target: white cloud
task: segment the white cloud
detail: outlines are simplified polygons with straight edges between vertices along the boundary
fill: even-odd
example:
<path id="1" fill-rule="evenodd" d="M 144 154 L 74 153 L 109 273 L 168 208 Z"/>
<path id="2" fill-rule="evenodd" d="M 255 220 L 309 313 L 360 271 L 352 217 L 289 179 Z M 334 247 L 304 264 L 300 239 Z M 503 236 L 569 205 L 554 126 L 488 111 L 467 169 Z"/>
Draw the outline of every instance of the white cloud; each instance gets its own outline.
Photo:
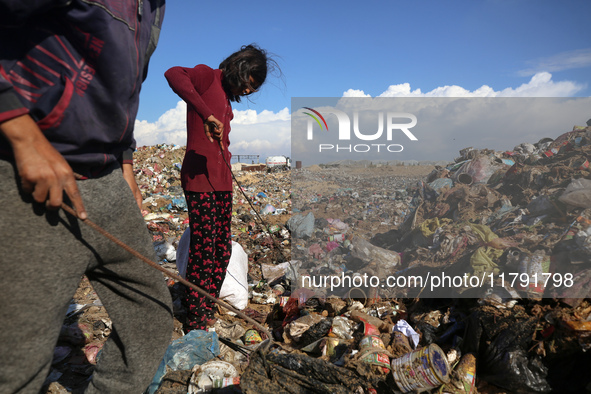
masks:
<path id="1" fill-rule="evenodd" d="M 233 154 L 254 155 L 259 154 L 262 162 L 267 156 L 279 154 L 290 155 L 290 116 L 288 107 L 276 112 L 265 110 L 258 113 L 251 109 L 242 111 L 234 110 L 234 118 L 231 124 L 231 150 Z M 183 101 L 179 101 L 176 107 L 167 111 L 154 123 L 150 123 L 144 120 L 135 120 L 135 135 L 138 146 L 153 145 L 163 143 L 181 145 L 186 145 L 186 105 Z"/>
<path id="2" fill-rule="evenodd" d="M 556 82 L 552 81 L 552 75 L 547 72 L 542 72 L 535 74 L 527 84 L 523 84 L 516 89 L 507 88 L 499 92 L 499 97 L 568 97 L 572 96 L 581 90 L 585 88 L 585 85 L 580 84 L 570 81 L 564 81 Z"/>
<path id="3" fill-rule="evenodd" d="M 260 119 L 255 123 L 236 123 L 232 122 L 232 130 L 230 136 L 231 142 L 230 149 L 233 155 L 260 155 L 260 161 L 263 162 L 267 156 L 276 155 L 283 155 L 290 156 L 291 146 L 291 122 L 288 108 L 286 108 L 276 113 L 269 111 L 263 111 L 256 116 Z M 235 116 L 234 120 L 243 116 L 245 111 L 235 111 Z"/>
<path id="4" fill-rule="evenodd" d="M 167 111 L 154 123 L 150 123 L 146 121 L 136 119 L 134 132 L 136 140 L 138 146 L 146 146 L 159 144 L 163 143 L 181 145 L 186 145 L 186 103 L 179 101 L 176 107 Z"/>
<path id="5" fill-rule="evenodd" d="M 552 72 L 580 68 L 591 67 L 591 48 L 581 49 L 563 52 L 549 57 L 536 59 L 536 60 L 529 62 L 532 66 L 530 68 L 519 71 L 519 75 L 526 76 L 532 75 L 541 71 L 545 71 Z"/>
<path id="6" fill-rule="evenodd" d="M 366 93 L 362 90 L 350 89 L 343 93 L 343 97 L 372 97 L 368 94 L 364 94 Z"/>
<path id="7" fill-rule="evenodd" d="M 387 90 L 377 97 L 570 97 L 585 88 L 585 85 L 580 84 L 570 81 L 562 81 L 556 82 L 552 81 L 552 75 L 547 72 L 540 72 L 531 77 L 529 82 L 523 84 L 516 88 L 506 88 L 500 91 L 496 91 L 488 85 L 483 85 L 478 89 L 471 91 L 456 85 L 438 87 L 428 92 L 424 93 L 419 89 L 411 90 L 410 84 L 406 83 L 389 86 Z"/>
<path id="8" fill-rule="evenodd" d="M 278 121 L 283 121 L 290 120 L 290 116 L 288 108 L 284 108 L 284 109 L 276 113 L 268 110 L 264 110 L 257 114 L 256 111 L 251 109 L 242 111 L 237 110 L 233 110 L 234 118 L 232 121 L 232 125 L 241 124 L 249 124 L 264 123 Z"/>

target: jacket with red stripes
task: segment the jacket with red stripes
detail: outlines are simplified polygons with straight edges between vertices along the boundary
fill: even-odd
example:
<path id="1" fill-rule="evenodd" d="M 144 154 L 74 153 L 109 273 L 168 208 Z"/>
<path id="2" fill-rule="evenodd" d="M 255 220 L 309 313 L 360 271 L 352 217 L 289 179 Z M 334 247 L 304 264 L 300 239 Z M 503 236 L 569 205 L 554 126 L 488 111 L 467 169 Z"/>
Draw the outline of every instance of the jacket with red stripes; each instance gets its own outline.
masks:
<path id="1" fill-rule="evenodd" d="M 164 0 L 33 0 L 24 2 L 20 0 L 0 0 L 0 122 L 28 113 L 32 116 L 53 146 L 77 169 L 83 168 L 94 172 L 117 160 L 121 160 L 123 153 L 134 148 L 133 130 L 138 108 L 141 83 L 146 77 L 148 61 L 157 43 L 164 13 Z M 11 150 L 8 141 L 0 133 L 0 158 L 11 159 Z"/>

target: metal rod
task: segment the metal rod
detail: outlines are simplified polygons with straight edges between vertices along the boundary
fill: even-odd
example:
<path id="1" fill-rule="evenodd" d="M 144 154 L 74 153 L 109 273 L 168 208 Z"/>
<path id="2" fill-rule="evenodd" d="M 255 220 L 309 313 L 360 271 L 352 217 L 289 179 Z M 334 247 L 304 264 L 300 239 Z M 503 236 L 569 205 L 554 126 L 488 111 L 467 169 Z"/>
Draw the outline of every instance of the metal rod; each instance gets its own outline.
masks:
<path id="1" fill-rule="evenodd" d="M 87 218 L 83 220 L 79 218 L 75 210 L 62 202 L 61 208 L 107 238 L 133 255 L 152 267 L 162 272 L 186 286 L 187 286 L 196 291 L 203 296 L 226 309 L 234 313 L 241 318 L 252 324 L 266 334 L 268 338 L 272 341 L 272 337 L 270 333 L 266 328 L 256 321 L 227 303 L 217 298 L 212 296 L 204 290 L 171 271 L 167 270 L 127 245 L 99 226 Z"/>

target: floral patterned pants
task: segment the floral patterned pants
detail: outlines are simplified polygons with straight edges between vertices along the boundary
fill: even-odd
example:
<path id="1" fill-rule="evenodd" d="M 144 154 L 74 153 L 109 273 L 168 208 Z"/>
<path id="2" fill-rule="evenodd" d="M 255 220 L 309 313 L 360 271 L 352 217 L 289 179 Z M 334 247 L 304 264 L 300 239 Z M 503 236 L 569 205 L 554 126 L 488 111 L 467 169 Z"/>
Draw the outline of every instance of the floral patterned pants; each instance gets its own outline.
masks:
<path id="1" fill-rule="evenodd" d="M 231 255 L 231 232 L 232 192 L 195 192 L 185 191 L 187 202 L 191 232 L 191 238 L 186 278 L 190 282 L 200 287 L 214 297 L 219 297 L 220 291 Z M 186 332 L 196 329 L 206 330 L 209 321 L 214 320 L 214 303 L 194 290 L 188 289 L 185 301 L 187 312 L 185 327 Z"/>

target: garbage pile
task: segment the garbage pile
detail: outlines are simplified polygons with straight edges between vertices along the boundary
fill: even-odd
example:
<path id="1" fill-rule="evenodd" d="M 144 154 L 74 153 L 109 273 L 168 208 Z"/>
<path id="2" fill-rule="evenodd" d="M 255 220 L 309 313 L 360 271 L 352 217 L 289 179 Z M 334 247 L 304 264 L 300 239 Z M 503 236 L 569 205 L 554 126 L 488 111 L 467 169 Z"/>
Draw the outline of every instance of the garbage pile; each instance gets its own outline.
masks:
<path id="1" fill-rule="evenodd" d="M 472 392 L 475 380 L 456 380 L 470 364 L 470 376 L 477 376 L 477 391 L 496 392 L 497 387 L 512 392 L 591 391 L 590 379 L 584 374 L 582 365 L 591 365 L 588 351 L 591 347 L 591 175 L 588 168 L 591 155 L 591 127 L 575 127 L 573 131 L 532 144 L 524 143 L 507 152 L 466 148 L 452 164 L 435 168 L 404 196 L 391 196 L 396 184 L 385 187 L 370 174 L 355 180 L 348 174 L 337 180 L 339 171 L 331 171 L 336 192 L 319 200 L 305 186 L 318 181 L 319 174 L 302 172 L 294 176 L 293 194 L 300 192 L 305 198 L 294 200 L 294 214 L 288 223 L 293 237 L 293 256 L 302 272 L 297 282 L 311 291 L 326 304 L 336 296 L 347 300 L 348 307 L 334 316 L 344 316 L 357 306 L 362 312 L 388 323 L 377 324 L 385 347 L 394 357 L 389 370 L 397 384 L 388 383 L 389 375 L 375 382 L 373 387 L 384 392 L 392 388 L 406 392 L 441 387 L 441 392 Z M 419 346 L 403 355 L 393 352 L 392 323 L 410 323 L 420 336 Z M 375 231 L 383 219 L 391 217 L 402 224 L 384 232 Z M 448 360 L 448 368 L 431 360 L 434 343 Z M 436 370 L 428 372 L 417 370 L 413 363 L 415 357 Z M 416 382 L 405 375 L 430 375 L 428 382 Z M 442 383 L 443 370 L 456 377 L 455 383 Z M 338 186 L 352 183 L 359 185 L 343 192 Z M 411 286 L 410 279 L 427 279 L 418 286 Z M 462 363 L 462 358 L 468 356 L 476 361 Z M 373 234 L 368 234 L 367 222 L 372 223 Z M 405 202 L 401 210 L 392 200 Z M 374 204 L 382 206 L 374 214 L 371 208 Z M 361 351 L 361 341 L 350 348 Z M 455 362 L 462 371 L 453 374 Z M 359 204 L 356 199 L 359 193 L 365 193 Z"/>
<path id="2" fill-rule="evenodd" d="M 157 256 L 164 267 L 174 270 L 178 244 L 189 223 L 186 202 L 180 182 L 180 171 L 186 148 L 175 145 L 162 144 L 155 146 L 139 147 L 135 154 L 134 165 L 137 180 L 143 195 L 142 213 L 152 236 Z M 278 258 L 279 249 L 274 248 L 270 234 L 276 235 L 273 239 L 279 238 L 289 258 L 289 233 L 284 226 L 291 207 L 289 173 L 266 174 L 264 167 L 257 171 L 252 171 L 251 166 L 241 166 L 233 165 L 234 168 L 246 168 L 247 170 L 233 170 L 241 185 L 234 183 L 233 215 L 232 219 L 233 239 L 244 247 L 251 261 L 264 262 L 271 262 Z M 265 218 L 264 223 L 257 219 L 257 215 Z"/>
<path id="3" fill-rule="evenodd" d="M 181 285 L 167 278 L 175 306 L 175 330 L 169 350 L 147 392 L 160 394 L 222 392 L 269 393 L 392 393 L 407 392 L 472 393 L 591 392 L 591 235 L 591 127 L 576 127 L 570 132 L 532 144 L 524 143 L 507 152 L 467 148 L 449 166 L 372 166 L 361 168 L 339 165 L 322 168 L 315 166 L 284 173 L 237 171 L 234 193 L 233 240 L 249 275 L 237 281 L 248 289 L 229 302 L 267 328 L 272 337 L 220 308 L 214 330 L 182 333 Z M 178 175 L 184 148 L 161 145 L 137 150 L 135 170 L 144 197 L 143 212 L 160 264 L 176 272 L 182 237 L 188 222 Z M 56 353 L 48 393 L 57 393 L 65 387 L 74 388 L 90 375 L 101 345 L 112 326 L 96 295 L 83 281 L 69 312 Z M 384 284 L 384 280 L 426 276 L 462 278 L 448 286 L 420 286 Z"/>

